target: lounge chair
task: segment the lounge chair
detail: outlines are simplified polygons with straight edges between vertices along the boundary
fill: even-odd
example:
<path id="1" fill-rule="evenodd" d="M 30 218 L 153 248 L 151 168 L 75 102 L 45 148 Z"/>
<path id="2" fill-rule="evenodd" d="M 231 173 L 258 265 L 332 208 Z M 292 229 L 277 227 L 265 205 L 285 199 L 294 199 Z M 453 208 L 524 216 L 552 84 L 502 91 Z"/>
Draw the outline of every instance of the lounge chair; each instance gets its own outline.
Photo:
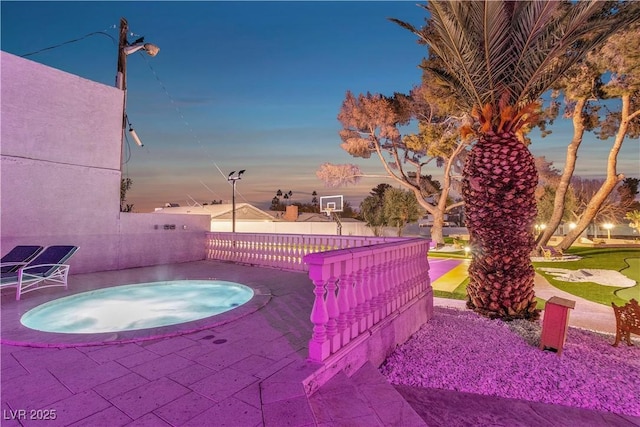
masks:
<path id="1" fill-rule="evenodd" d="M 25 265 L 30 261 L 44 249 L 44 246 L 28 245 L 17 245 L 0 259 L 0 273 L 8 273 L 17 271 L 20 267 Z"/>
<path id="2" fill-rule="evenodd" d="M 69 269 L 69 265 L 64 264 L 79 248 L 75 246 L 58 246 L 48 247 L 25 265 L 21 267 L 15 272 L 0 273 L 0 288 L 16 286 L 16 300 L 20 300 L 21 295 L 28 292 L 39 289 L 56 286 L 61 286 L 67 289 L 67 278 Z"/>

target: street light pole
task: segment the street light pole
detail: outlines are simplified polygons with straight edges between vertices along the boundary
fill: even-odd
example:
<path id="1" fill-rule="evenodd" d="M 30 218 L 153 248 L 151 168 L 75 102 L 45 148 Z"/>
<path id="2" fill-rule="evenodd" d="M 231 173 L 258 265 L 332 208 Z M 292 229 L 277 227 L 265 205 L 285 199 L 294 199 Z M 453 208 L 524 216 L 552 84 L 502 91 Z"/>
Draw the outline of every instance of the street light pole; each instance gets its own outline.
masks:
<path id="1" fill-rule="evenodd" d="M 232 183 L 232 232 L 235 233 L 236 231 L 236 205 L 235 201 L 236 187 L 236 182 L 241 179 L 241 175 L 246 171 L 244 170 L 240 170 L 237 175 L 233 175 L 237 172 L 233 171 L 228 175 L 228 181 Z"/>
<path id="2" fill-rule="evenodd" d="M 236 184 L 237 180 L 235 179 L 233 180 L 232 181 L 232 188 L 233 186 L 232 193 L 232 231 L 234 234 L 236 230 L 235 225 L 236 218 L 235 201 L 235 194 Z"/>

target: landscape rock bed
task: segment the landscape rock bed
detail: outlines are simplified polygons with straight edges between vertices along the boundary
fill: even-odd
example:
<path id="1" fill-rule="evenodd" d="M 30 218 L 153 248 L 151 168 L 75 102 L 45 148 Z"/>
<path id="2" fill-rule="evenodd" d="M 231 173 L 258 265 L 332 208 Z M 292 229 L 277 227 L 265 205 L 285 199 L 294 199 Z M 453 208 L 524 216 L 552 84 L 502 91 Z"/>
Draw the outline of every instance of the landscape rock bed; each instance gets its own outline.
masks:
<path id="1" fill-rule="evenodd" d="M 433 318 L 406 342 L 392 353 L 380 369 L 391 384 L 444 389 L 570 406 L 636 416 L 640 416 L 640 340 L 634 339 L 635 346 L 621 345 L 617 348 L 612 347 L 613 336 L 570 327 L 562 355 L 539 349 L 540 323 L 521 320 L 507 323 L 482 317 L 470 311 L 436 307 Z"/>

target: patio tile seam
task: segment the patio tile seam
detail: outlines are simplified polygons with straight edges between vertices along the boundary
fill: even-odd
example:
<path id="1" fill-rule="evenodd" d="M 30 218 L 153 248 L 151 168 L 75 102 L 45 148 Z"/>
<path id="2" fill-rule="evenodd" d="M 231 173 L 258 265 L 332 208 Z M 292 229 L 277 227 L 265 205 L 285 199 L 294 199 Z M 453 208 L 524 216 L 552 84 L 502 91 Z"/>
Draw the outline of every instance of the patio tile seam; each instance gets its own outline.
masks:
<path id="1" fill-rule="evenodd" d="M 73 391 L 72 389 L 53 372 L 50 369 L 46 368 L 46 371 L 59 383 L 68 391 L 73 395 L 77 394 L 78 392 Z"/>

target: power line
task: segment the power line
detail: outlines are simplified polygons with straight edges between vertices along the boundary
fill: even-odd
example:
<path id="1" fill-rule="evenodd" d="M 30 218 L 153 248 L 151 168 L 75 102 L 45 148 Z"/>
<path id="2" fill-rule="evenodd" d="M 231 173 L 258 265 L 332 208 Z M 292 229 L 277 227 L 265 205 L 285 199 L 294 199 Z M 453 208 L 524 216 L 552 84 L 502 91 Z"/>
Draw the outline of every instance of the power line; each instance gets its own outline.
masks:
<path id="1" fill-rule="evenodd" d="M 214 165 L 220 174 L 230 186 L 227 180 L 225 174 L 218 165 L 197 136 L 187 121 L 182 112 L 151 64 L 145 56 L 141 55 L 145 61 L 171 103 L 174 107 L 192 136 L 211 160 Z M 96 35 L 101 35 L 109 37 L 114 44 L 117 45 L 116 39 L 105 31 L 117 26 L 114 24 L 102 31 L 91 32 L 81 37 L 63 42 L 55 45 L 43 48 L 36 51 L 20 55 L 22 57 L 27 57 L 38 54 L 45 51 L 52 50 L 70 44 L 81 41 L 89 37 Z M 127 165 L 131 157 L 131 150 L 130 143 L 125 132 L 125 134 L 126 150 L 124 164 Z M 239 190 L 237 193 L 246 203 L 248 201 Z M 204 185 L 210 192 L 215 193 L 210 188 Z M 131 32 L 132 37 L 137 34 Z M 205 184 L 200 181 L 203 185 Z"/>
<path id="2" fill-rule="evenodd" d="M 69 44 L 77 42 L 94 35 L 102 35 L 106 36 L 110 38 L 114 44 L 117 44 L 115 38 L 109 34 L 104 30 L 102 31 L 92 32 L 85 35 L 79 38 L 74 39 L 64 42 L 55 45 L 40 49 L 36 51 L 21 55 L 21 57 L 26 57 L 34 55 L 45 51 L 50 50 Z M 115 24 L 114 26 L 108 28 L 115 28 Z"/>

